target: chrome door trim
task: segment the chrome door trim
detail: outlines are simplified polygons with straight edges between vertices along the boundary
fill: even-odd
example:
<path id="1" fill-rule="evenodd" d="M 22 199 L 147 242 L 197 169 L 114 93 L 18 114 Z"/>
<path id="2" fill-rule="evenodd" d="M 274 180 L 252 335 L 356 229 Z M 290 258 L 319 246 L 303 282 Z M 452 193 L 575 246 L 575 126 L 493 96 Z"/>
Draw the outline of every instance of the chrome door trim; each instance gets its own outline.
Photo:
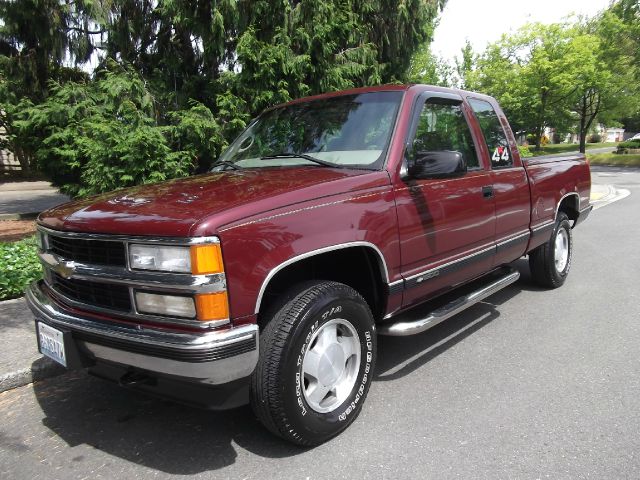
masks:
<path id="1" fill-rule="evenodd" d="M 506 237 L 502 240 L 497 241 L 496 246 L 499 247 L 524 237 L 530 236 L 530 232 L 529 230 L 514 234 L 510 236 Z"/>
<path id="2" fill-rule="evenodd" d="M 553 221 L 549 221 L 551 222 L 545 222 L 536 226 L 531 228 L 532 232 L 537 233 L 538 231 L 546 229 L 551 227 L 555 225 L 555 222 Z"/>

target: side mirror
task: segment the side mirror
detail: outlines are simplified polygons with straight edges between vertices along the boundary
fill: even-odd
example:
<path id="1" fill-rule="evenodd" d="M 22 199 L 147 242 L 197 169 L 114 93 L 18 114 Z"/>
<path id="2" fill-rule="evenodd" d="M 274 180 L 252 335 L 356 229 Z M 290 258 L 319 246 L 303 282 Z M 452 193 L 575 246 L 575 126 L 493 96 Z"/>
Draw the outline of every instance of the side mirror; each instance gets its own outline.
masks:
<path id="1" fill-rule="evenodd" d="M 463 174 L 467 172 L 467 166 L 461 153 L 457 151 L 450 151 L 446 150 L 440 151 L 421 151 L 407 150 L 408 171 L 408 175 L 413 178 L 421 179 L 454 177 Z"/>

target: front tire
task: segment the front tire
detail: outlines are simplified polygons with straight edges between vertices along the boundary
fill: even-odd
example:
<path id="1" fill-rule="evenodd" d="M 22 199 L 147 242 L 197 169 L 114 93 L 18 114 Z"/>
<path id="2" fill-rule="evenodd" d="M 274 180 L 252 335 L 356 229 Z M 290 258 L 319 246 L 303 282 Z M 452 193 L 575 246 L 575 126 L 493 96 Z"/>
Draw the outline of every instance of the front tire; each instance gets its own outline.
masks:
<path id="1" fill-rule="evenodd" d="M 539 285 L 548 288 L 557 288 L 563 285 L 569 273 L 572 261 L 573 245 L 572 230 L 568 215 L 559 211 L 553 233 L 549 241 L 532 251 L 529 256 L 529 264 L 533 280 Z"/>
<path id="2" fill-rule="evenodd" d="M 260 356 L 251 380 L 251 405 L 259 420 L 273 433 L 295 444 L 309 446 L 320 444 L 337 435 L 351 424 L 360 412 L 372 380 L 376 354 L 376 341 L 375 326 L 370 309 L 362 297 L 351 287 L 336 282 L 325 281 L 308 283 L 300 286 L 288 294 L 261 333 L 260 342 Z"/>

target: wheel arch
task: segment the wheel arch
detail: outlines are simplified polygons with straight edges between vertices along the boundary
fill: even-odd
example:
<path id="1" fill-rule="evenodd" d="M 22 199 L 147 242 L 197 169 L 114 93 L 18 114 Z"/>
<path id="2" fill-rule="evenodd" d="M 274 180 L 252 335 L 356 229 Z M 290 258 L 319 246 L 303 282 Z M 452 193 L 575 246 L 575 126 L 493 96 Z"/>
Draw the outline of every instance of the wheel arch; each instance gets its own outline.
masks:
<path id="1" fill-rule="evenodd" d="M 376 320 L 380 317 L 386 306 L 389 278 L 389 272 L 384 256 L 378 247 L 372 243 L 363 241 L 356 241 L 317 249 L 292 257 L 276 266 L 271 270 L 262 282 L 255 305 L 255 313 L 258 317 L 260 324 L 260 314 L 266 311 L 274 296 L 295 282 L 317 279 L 322 280 L 332 280 L 347 284 L 360 293 L 370 306 Z M 342 268 L 334 268 L 337 262 Z"/>
<path id="2" fill-rule="evenodd" d="M 579 216 L 580 212 L 579 207 L 580 198 L 577 192 L 569 192 L 562 196 L 558 202 L 556 209 L 554 220 L 558 220 L 557 219 L 559 212 L 563 212 L 572 220 L 574 226 Z"/>

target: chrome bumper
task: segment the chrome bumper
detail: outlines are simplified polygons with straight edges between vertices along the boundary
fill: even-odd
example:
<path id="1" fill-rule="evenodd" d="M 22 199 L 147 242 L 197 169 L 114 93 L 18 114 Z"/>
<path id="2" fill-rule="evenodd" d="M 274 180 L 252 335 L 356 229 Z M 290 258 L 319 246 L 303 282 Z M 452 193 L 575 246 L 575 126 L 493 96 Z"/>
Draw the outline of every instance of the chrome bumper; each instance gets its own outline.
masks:
<path id="1" fill-rule="evenodd" d="M 258 359 L 258 325 L 249 325 L 218 331 L 180 333 L 99 321 L 62 310 L 43 290 L 41 280 L 29 286 L 26 292 L 26 300 L 36 319 L 70 334 L 80 351 L 87 352 L 89 357 L 162 374 L 177 376 L 190 381 L 215 385 L 219 385 L 249 376 L 253 371 Z"/>

